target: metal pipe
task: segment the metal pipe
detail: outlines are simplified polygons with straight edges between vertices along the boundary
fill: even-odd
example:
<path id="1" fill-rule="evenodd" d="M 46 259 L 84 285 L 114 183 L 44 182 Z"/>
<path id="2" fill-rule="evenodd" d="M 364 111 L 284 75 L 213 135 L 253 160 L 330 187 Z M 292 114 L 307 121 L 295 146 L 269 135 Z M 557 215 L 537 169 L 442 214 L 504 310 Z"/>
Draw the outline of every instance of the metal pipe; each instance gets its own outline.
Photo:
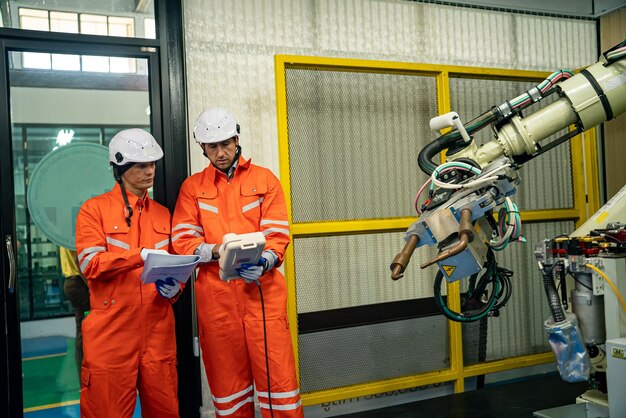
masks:
<path id="1" fill-rule="evenodd" d="M 398 280 L 403 277 L 403 274 L 417 245 L 419 241 L 419 236 L 415 235 L 410 235 L 408 239 L 400 253 L 395 256 L 390 266 L 391 272 L 391 280 Z"/>

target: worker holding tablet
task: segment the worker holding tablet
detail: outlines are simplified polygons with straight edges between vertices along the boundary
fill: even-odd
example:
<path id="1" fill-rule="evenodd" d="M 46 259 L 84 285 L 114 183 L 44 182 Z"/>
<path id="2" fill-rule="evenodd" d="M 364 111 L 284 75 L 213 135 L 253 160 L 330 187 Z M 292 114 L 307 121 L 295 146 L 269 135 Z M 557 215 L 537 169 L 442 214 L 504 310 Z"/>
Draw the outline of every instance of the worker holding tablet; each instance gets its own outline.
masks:
<path id="1" fill-rule="evenodd" d="M 219 416 L 253 418 L 254 414 L 254 389 L 255 387 L 263 417 L 303 417 L 286 309 L 287 294 L 285 277 L 276 269 L 282 262 L 290 239 L 285 199 L 280 182 L 270 170 L 253 164 L 242 156 L 239 141 L 240 128 L 232 114 L 222 107 L 204 111 L 199 116 L 194 128 L 194 137 L 211 163 L 206 169 L 189 177 L 182 185 L 173 218 L 172 245 L 177 254 L 196 254 L 202 257 L 196 284 L 199 331 L 204 362 L 216 412 Z M 219 255 L 223 237 L 227 234 L 247 234 L 261 232 L 265 239 L 260 259 L 244 264 L 238 270 L 241 280 L 220 279 Z"/>

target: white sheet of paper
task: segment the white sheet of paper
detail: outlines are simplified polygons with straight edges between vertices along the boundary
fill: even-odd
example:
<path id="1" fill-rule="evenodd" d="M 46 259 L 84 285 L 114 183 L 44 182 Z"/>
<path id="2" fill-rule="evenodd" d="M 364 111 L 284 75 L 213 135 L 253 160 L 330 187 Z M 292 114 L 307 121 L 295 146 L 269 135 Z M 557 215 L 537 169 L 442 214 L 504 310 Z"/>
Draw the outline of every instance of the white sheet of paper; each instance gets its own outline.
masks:
<path id="1" fill-rule="evenodd" d="M 147 256 L 140 278 L 144 284 L 153 283 L 160 279 L 163 280 L 170 277 L 182 283 L 186 283 L 200 260 L 200 256 L 196 255 L 182 255 L 160 254 L 151 253 Z"/>

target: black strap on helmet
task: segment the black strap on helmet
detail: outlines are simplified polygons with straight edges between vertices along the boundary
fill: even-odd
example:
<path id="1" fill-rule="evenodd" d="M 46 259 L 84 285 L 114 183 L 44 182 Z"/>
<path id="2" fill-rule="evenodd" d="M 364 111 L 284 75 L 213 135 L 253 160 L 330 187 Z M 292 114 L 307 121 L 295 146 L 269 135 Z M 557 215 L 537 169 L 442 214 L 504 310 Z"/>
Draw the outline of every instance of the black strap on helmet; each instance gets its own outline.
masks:
<path id="1" fill-rule="evenodd" d="M 125 219 L 128 226 L 130 227 L 131 221 L 133 214 L 133 210 L 128 200 L 127 193 L 123 184 L 122 178 L 122 174 L 130 168 L 134 164 L 128 164 L 124 166 L 119 166 L 115 164 L 111 163 L 112 168 L 114 177 L 116 181 L 120 186 L 122 194 L 123 199 L 128 213 Z"/>

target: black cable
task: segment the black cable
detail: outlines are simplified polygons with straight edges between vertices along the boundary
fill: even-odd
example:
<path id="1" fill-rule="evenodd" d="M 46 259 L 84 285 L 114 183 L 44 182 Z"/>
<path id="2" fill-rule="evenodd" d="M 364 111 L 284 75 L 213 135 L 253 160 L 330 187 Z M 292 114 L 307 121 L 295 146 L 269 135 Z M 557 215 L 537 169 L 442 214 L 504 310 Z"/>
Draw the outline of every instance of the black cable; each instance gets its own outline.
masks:
<path id="1" fill-rule="evenodd" d="M 487 253 L 486 259 L 485 266 L 486 271 L 479 279 L 475 289 L 471 296 L 473 298 L 479 300 L 486 290 L 488 284 L 493 281 L 497 272 L 497 265 L 493 251 L 494 250 L 489 249 Z"/>
<path id="2" fill-rule="evenodd" d="M 469 315 L 465 312 L 455 312 L 450 309 L 443 300 L 441 293 L 441 285 L 443 278 L 443 274 L 439 270 L 435 277 L 434 285 L 433 287 L 435 304 L 444 316 L 449 319 L 456 322 L 474 322 L 486 316 L 495 304 L 496 300 L 495 296 L 498 291 L 498 282 L 493 282 L 494 289 L 493 287 L 489 301 L 475 314 Z"/>
<path id="3" fill-rule="evenodd" d="M 565 311 L 569 309 L 568 302 L 566 284 L 566 275 L 565 266 L 561 263 L 559 263 L 559 268 L 557 271 L 558 282 L 557 287 L 557 292 L 558 294 L 560 289 L 561 303 Z"/>
<path id="4" fill-rule="evenodd" d="M 477 281 L 478 273 L 471 275 L 467 294 L 467 299 L 463 305 L 467 310 L 460 312 L 451 311 L 444 301 L 441 292 L 441 286 L 443 279 L 443 274 L 439 270 L 435 278 L 434 285 L 434 294 L 435 304 L 446 318 L 458 322 L 472 322 L 485 318 L 491 313 L 497 317 L 499 314 L 499 309 L 503 308 L 510 299 L 512 294 L 512 285 L 511 278 L 514 273 L 510 270 L 498 266 L 493 250 L 489 249 L 484 267 L 485 271 Z M 483 303 L 482 298 L 491 283 L 491 291 L 487 302 Z M 466 308 L 472 304 L 475 306 L 480 305 L 481 309 L 474 313 L 476 310 Z"/>
<path id="5" fill-rule="evenodd" d="M 611 52 L 626 45 L 626 39 L 620 43 L 612 47 L 606 51 L 602 54 L 607 60 L 607 63 L 603 66 L 607 66 L 623 58 L 622 56 L 610 59 L 606 58 L 606 55 Z"/>
<path id="6" fill-rule="evenodd" d="M 498 301 L 504 292 L 505 296 L 503 300 L 498 302 L 491 310 L 496 311 L 503 308 L 510 299 L 512 295 L 512 287 L 511 278 L 513 274 L 512 271 L 501 267 L 497 267 L 497 278 L 502 284 L 502 290 L 498 296 Z"/>
<path id="7" fill-rule="evenodd" d="M 471 141 L 466 143 L 458 130 L 451 130 L 425 146 L 420 152 L 418 159 L 418 164 L 422 171 L 430 175 L 435 170 L 438 165 L 431 160 L 442 151 L 448 149 L 448 154 L 453 154 L 463 149 L 471 144 Z M 475 133 L 487 126 L 497 121 L 499 117 L 499 110 L 492 108 L 469 122 L 465 125 L 467 133 L 470 137 Z"/>
<path id="8" fill-rule="evenodd" d="M 255 281 L 258 287 L 260 296 L 262 310 L 263 326 L 264 342 L 265 354 L 266 366 L 267 382 L 268 386 L 267 390 L 268 394 L 268 401 L 269 405 L 270 415 L 273 418 L 273 412 L 271 396 L 270 379 L 269 360 L 267 339 L 266 320 L 263 295 L 259 279 Z"/>
<path id="9" fill-rule="evenodd" d="M 560 298 L 557 292 L 556 286 L 554 282 L 553 273 L 554 265 L 549 270 L 545 268 L 541 270 L 544 288 L 549 308 L 551 312 L 552 317 L 555 323 L 562 322 L 565 318 L 565 313 L 561 304 Z"/>
<path id="10" fill-rule="evenodd" d="M 609 238 L 615 242 L 621 244 L 625 244 L 626 242 L 619 239 L 611 235 L 604 233 L 604 235 L 602 235 L 602 238 Z"/>
<path id="11" fill-rule="evenodd" d="M 573 274 L 571 275 L 575 281 L 576 282 L 587 289 L 593 291 L 593 289 L 584 283 L 579 280 L 576 276 L 576 275 Z"/>

